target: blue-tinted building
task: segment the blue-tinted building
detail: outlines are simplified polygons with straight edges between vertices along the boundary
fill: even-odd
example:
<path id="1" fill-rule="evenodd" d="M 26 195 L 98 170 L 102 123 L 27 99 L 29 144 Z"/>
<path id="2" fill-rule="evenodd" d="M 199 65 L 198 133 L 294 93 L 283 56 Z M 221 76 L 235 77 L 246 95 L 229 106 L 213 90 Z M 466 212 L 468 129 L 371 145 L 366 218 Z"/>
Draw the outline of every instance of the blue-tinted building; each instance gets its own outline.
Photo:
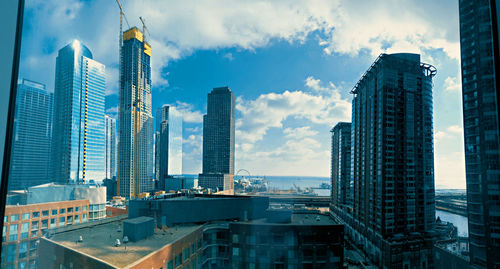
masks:
<path id="1" fill-rule="evenodd" d="M 168 175 L 182 175 L 182 121 L 183 121 L 181 113 L 173 107 L 166 105 L 156 110 L 156 130 L 155 137 L 156 135 L 155 148 L 155 171 L 156 179 L 158 182 L 158 187 L 163 190 L 165 186 L 164 182 Z"/>
<path id="2" fill-rule="evenodd" d="M 331 183 L 332 187 L 331 192 L 331 197 L 330 210 L 337 214 L 342 211 L 352 212 L 353 184 L 351 180 L 351 122 L 339 122 L 331 130 L 332 135 L 331 154 Z"/>
<path id="3" fill-rule="evenodd" d="M 106 174 L 105 178 L 112 179 L 116 177 L 116 151 L 117 147 L 116 140 L 116 119 L 109 116 L 105 114 L 105 164 Z"/>
<path id="4" fill-rule="evenodd" d="M 105 97 L 105 66 L 94 60 L 91 51 L 85 46 L 76 40 L 59 50 L 56 62 L 56 68 L 54 102 L 55 107 L 54 114 L 52 148 L 53 181 L 60 183 L 95 180 L 100 181 L 105 178 L 105 119 L 104 115 Z"/>
<path id="5" fill-rule="evenodd" d="M 153 157 L 153 127 L 151 85 L 151 67 L 150 63 L 151 55 L 151 47 L 144 39 L 143 33 L 137 28 L 133 27 L 123 33 L 123 44 L 121 50 L 120 83 L 119 104 L 120 108 L 119 117 L 119 155 L 118 181 L 119 195 L 127 198 L 134 197 L 143 192 L 147 192 L 153 190 L 153 174 L 154 170 Z"/>
<path id="6" fill-rule="evenodd" d="M 462 93 L 463 99 L 463 120 L 465 155 L 469 240 L 470 260 L 475 268 L 500 268 L 500 122 L 500 81 L 497 76 L 500 68 L 500 42 L 498 32 L 500 26 L 498 16 L 500 9 L 500 1 L 490 0 L 459 0 Z"/>
<path id="7" fill-rule="evenodd" d="M 50 181 L 48 176 L 50 160 L 50 155 L 53 94 L 46 92 L 45 85 L 24 79 L 18 86 L 16 102 L 16 107 L 14 125 L 14 134 L 12 144 L 13 145 L 9 175 L 9 189 L 13 190 L 24 189 L 31 186 L 43 184 Z"/>

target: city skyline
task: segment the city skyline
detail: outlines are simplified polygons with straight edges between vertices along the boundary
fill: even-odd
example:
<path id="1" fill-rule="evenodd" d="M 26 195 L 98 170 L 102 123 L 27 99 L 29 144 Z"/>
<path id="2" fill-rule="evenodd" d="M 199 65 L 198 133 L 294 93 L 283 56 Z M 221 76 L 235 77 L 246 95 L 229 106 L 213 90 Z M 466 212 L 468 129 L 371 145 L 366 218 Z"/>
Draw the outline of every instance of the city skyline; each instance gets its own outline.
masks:
<path id="1" fill-rule="evenodd" d="M 331 32 L 311 22 L 313 29 L 300 28 L 289 30 L 288 24 L 283 28 L 263 29 L 255 17 L 249 23 L 257 26 L 256 39 L 245 40 L 237 34 L 234 41 L 226 42 L 231 33 L 224 27 L 221 41 L 205 34 L 196 22 L 184 17 L 176 17 L 200 30 L 199 40 L 192 40 L 171 30 L 166 21 L 153 15 L 149 9 L 142 10 L 143 14 L 134 13 L 136 2 L 129 1 L 124 7 L 131 24 L 139 24 L 138 15 L 145 17 L 151 34 L 151 44 L 158 49 L 153 51 L 152 69 L 153 83 L 153 109 L 165 103 L 175 106 L 185 115 L 183 133 L 183 167 L 186 173 L 195 174 L 201 171 L 201 115 L 205 112 L 204 94 L 216 85 L 228 85 L 236 89 L 236 170 L 243 168 L 254 174 L 269 175 L 307 175 L 328 177 L 329 173 L 329 130 L 336 122 L 350 120 L 350 90 L 363 70 L 383 51 L 422 52 L 424 61 L 434 64 L 440 71 L 435 80 L 436 186 L 465 188 L 461 114 L 456 112 L 461 106 L 458 60 L 458 5 L 453 1 L 432 5 L 433 9 L 427 14 L 399 18 L 410 31 L 409 37 L 415 39 L 414 45 L 404 41 L 407 36 L 398 27 L 392 36 L 378 29 L 373 35 L 381 34 L 380 38 L 372 42 L 364 39 L 358 40 L 347 34 L 345 27 L 338 26 L 338 31 Z M 77 36 L 92 46 L 108 67 L 109 82 L 106 110 L 115 116 L 117 103 L 118 59 L 115 54 L 117 40 L 118 18 L 114 3 L 96 2 L 92 4 L 76 2 L 76 5 L 61 5 L 57 10 L 68 11 L 51 15 L 69 23 L 67 27 L 48 25 L 52 33 L 33 31 L 36 22 L 47 17 L 35 15 L 25 23 L 25 34 L 28 41 L 37 38 L 47 40 L 41 48 L 23 48 L 25 65 L 21 64 L 21 74 L 35 69 L 40 58 L 50 60 L 52 46 Z M 103 33 L 93 34 L 77 25 L 85 13 L 96 6 L 111 10 L 105 21 L 95 18 L 97 22 L 111 25 Z M 282 14 L 301 8 L 308 14 L 335 26 L 333 6 L 318 2 L 314 7 L 323 7 L 328 12 L 323 19 L 313 7 L 293 6 L 289 8 L 277 5 L 270 12 Z M 367 18 L 381 23 L 380 28 L 386 30 L 392 19 L 374 13 L 382 9 L 405 11 L 411 8 L 421 8 L 414 3 L 391 7 L 382 2 Z M 237 12 L 245 12 L 240 9 L 224 11 L 222 19 L 210 23 L 215 27 Z M 27 10 L 50 8 L 52 3 L 37 5 L 27 2 Z M 343 35 L 350 46 L 342 46 L 330 38 Z M 334 3 L 347 13 L 356 4 Z M 442 33 L 430 29 L 431 25 L 429 21 L 437 21 Z M 452 17 L 444 21 L 438 13 L 444 11 Z M 266 107 L 270 113 L 263 114 L 257 110 L 259 106 Z M 164 26 L 170 34 L 168 38 L 160 31 Z M 339 66 L 351 66 L 348 71 Z M 51 90 L 50 81 L 40 81 L 47 84 Z M 207 15 L 216 12 L 209 8 Z M 279 26 L 278 22 L 271 22 L 272 26 Z M 241 72 L 249 72 L 245 79 Z M 255 118 L 262 118 L 258 126 Z M 354 16 L 342 20 L 355 20 Z M 259 42 L 261 36 L 268 36 Z"/>

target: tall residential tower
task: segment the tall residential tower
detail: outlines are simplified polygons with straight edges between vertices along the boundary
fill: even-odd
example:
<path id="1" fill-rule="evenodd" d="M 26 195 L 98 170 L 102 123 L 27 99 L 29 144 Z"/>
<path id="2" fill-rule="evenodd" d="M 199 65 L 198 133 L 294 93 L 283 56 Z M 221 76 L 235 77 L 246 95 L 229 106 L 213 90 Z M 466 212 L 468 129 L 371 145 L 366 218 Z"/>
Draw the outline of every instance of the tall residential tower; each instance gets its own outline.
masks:
<path id="1" fill-rule="evenodd" d="M 105 114 L 105 163 L 106 179 L 113 179 L 116 175 L 116 151 L 117 147 L 116 138 L 116 119 L 109 116 Z"/>
<path id="2" fill-rule="evenodd" d="M 351 164 L 354 186 L 352 214 L 346 216 L 346 230 L 374 261 L 381 267 L 394 268 L 433 268 L 433 231 L 435 220 L 434 175 L 432 79 L 436 72 L 434 67 L 420 62 L 420 55 L 407 53 L 381 54 L 351 91 L 353 95 Z"/>
<path id="3" fill-rule="evenodd" d="M 147 192 L 153 190 L 153 122 L 151 102 L 151 67 L 150 63 L 151 55 L 151 47 L 144 39 L 143 33 L 137 28 L 133 27 L 123 33 L 123 45 L 121 49 L 121 53 L 119 107 L 119 156 L 118 181 L 119 195 L 129 198 L 134 197 L 143 192 Z"/>
<path id="4" fill-rule="evenodd" d="M 497 76 L 500 69 L 499 37 L 498 32 L 499 27 L 498 14 L 500 7 L 499 1 L 491 0 L 459 0 L 462 80 L 464 136 L 467 192 L 467 200 L 470 260 L 472 264 L 480 268 L 500 268 L 500 139 L 499 135 L 500 117 L 500 82 Z"/>
<path id="5" fill-rule="evenodd" d="M 206 188 L 210 188 L 214 190 L 225 191 L 228 193 L 234 191 L 234 164 L 235 134 L 235 100 L 233 92 L 227 87 L 214 88 L 208 95 L 207 113 L 203 118 L 203 166 L 202 174 L 199 175 L 199 186 Z"/>
<path id="6" fill-rule="evenodd" d="M 156 113 L 155 152 L 155 175 L 159 185 L 159 189 L 164 190 L 165 188 L 165 181 L 169 175 L 182 175 L 182 124 L 183 118 L 179 111 L 174 108 L 176 107 L 165 105 L 162 107 L 157 109 Z"/>
<path id="7" fill-rule="evenodd" d="M 353 188 L 351 178 L 351 123 L 347 122 L 340 122 L 334 126 L 331 131 L 332 135 L 331 150 L 331 202 L 330 207 L 332 211 L 337 214 L 341 214 L 341 212 L 345 211 L 349 213 L 352 211 L 352 194 Z"/>
<path id="8" fill-rule="evenodd" d="M 24 79 L 18 86 L 16 102 L 16 108 L 14 126 L 13 144 L 11 160 L 11 166 L 9 174 L 9 189 L 14 190 L 25 189 L 28 187 L 42 184 L 50 182 L 50 152 L 52 125 L 53 94 L 46 92 L 45 85 Z"/>
<path id="9" fill-rule="evenodd" d="M 54 114 L 52 148 L 53 180 L 58 183 L 76 182 L 80 181 L 85 182 L 90 180 L 99 181 L 105 179 L 105 149 L 104 128 L 105 122 L 104 118 L 105 94 L 105 65 L 93 60 L 92 54 L 86 46 L 76 40 L 59 50 L 56 62 L 56 68 L 54 102 Z"/>

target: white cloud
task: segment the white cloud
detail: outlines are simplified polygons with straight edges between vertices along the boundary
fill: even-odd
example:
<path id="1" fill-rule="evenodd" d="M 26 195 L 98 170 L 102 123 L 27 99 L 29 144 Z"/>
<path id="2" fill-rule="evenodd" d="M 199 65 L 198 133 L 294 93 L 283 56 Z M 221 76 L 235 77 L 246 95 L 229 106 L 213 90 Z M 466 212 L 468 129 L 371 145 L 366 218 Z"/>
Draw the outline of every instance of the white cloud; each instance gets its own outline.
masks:
<path id="1" fill-rule="evenodd" d="M 202 123 L 203 121 L 203 114 L 199 111 L 194 109 L 194 106 L 188 103 L 180 102 L 182 101 L 177 101 L 175 106 L 177 110 L 181 113 L 183 117 L 183 121 L 189 123 Z"/>
<path id="2" fill-rule="evenodd" d="M 118 106 L 114 106 L 114 107 L 109 108 L 106 110 L 106 114 L 117 114 L 118 112 Z"/>
<path id="3" fill-rule="evenodd" d="M 227 53 L 222 56 L 230 61 L 234 60 L 234 58 L 232 54 L 233 53 Z"/>
<path id="4" fill-rule="evenodd" d="M 450 91 L 460 91 L 461 89 L 461 84 L 459 80 L 455 77 L 447 77 L 445 80 L 445 86 L 444 84 L 445 90 Z"/>
<path id="5" fill-rule="evenodd" d="M 239 96 L 236 101 L 236 109 L 240 111 L 243 116 L 236 121 L 236 136 L 242 141 L 254 143 L 262 139 L 267 132 L 269 128 L 282 128 L 285 120 L 290 118 L 295 119 L 304 119 L 309 121 L 314 124 L 322 124 L 330 126 L 339 121 L 345 121 L 350 119 L 351 113 L 351 103 L 346 99 L 342 98 L 337 88 L 331 87 L 329 91 L 323 90 L 321 94 L 298 91 L 285 91 L 282 93 L 273 93 L 263 94 L 254 100 L 247 101 Z M 316 80 L 310 76 L 306 82 Z M 313 86 L 319 88 L 319 82 L 315 82 Z"/>
<path id="6" fill-rule="evenodd" d="M 463 128 L 457 125 L 451 125 L 453 126 L 449 126 L 447 129 L 448 132 L 459 135 L 463 135 Z"/>
<path id="7" fill-rule="evenodd" d="M 311 130 L 310 126 L 303 126 L 305 127 L 293 128 L 287 128 L 283 130 L 283 132 L 287 138 L 293 138 L 300 139 L 305 137 L 314 136 L 318 134 L 318 132 L 313 130 Z"/>

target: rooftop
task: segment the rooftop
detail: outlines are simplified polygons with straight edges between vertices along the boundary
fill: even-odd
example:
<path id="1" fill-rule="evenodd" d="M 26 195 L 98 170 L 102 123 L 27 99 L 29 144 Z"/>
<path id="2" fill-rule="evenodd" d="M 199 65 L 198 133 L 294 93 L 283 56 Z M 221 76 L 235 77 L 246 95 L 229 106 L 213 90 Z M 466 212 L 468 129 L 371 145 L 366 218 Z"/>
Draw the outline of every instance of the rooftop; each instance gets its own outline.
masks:
<path id="1" fill-rule="evenodd" d="M 163 231 L 155 229 L 154 235 L 136 242 L 129 242 L 125 245 L 122 241 L 123 235 L 123 227 L 118 232 L 118 228 L 123 222 L 118 220 L 109 223 L 93 225 L 83 228 L 60 233 L 54 235 L 49 239 L 55 242 L 73 250 L 104 261 L 116 267 L 121 268 L 131 264 L 169 244 L 174 242 L 198 229 L 202 225 L 186 225 L 171 227 Z M 122 243 L 118 248 L 114 246 L 116 239 L 120 239 Z M 83 237 L 83 242 L 76 242 L 80 235 Z"/>
<path id="2" fill-rule="evenodd" d="M 266 218 L 247 221 L 246 222 L 242 221 L 241 223 L 255 224 L 270 225 L 323 225 L 338 225 L 339 223 L 327 215 L 311 213 L 293 213 L 291 217 L 291 222 L 285 223 L 277 223 L 269 222 Z"/>

